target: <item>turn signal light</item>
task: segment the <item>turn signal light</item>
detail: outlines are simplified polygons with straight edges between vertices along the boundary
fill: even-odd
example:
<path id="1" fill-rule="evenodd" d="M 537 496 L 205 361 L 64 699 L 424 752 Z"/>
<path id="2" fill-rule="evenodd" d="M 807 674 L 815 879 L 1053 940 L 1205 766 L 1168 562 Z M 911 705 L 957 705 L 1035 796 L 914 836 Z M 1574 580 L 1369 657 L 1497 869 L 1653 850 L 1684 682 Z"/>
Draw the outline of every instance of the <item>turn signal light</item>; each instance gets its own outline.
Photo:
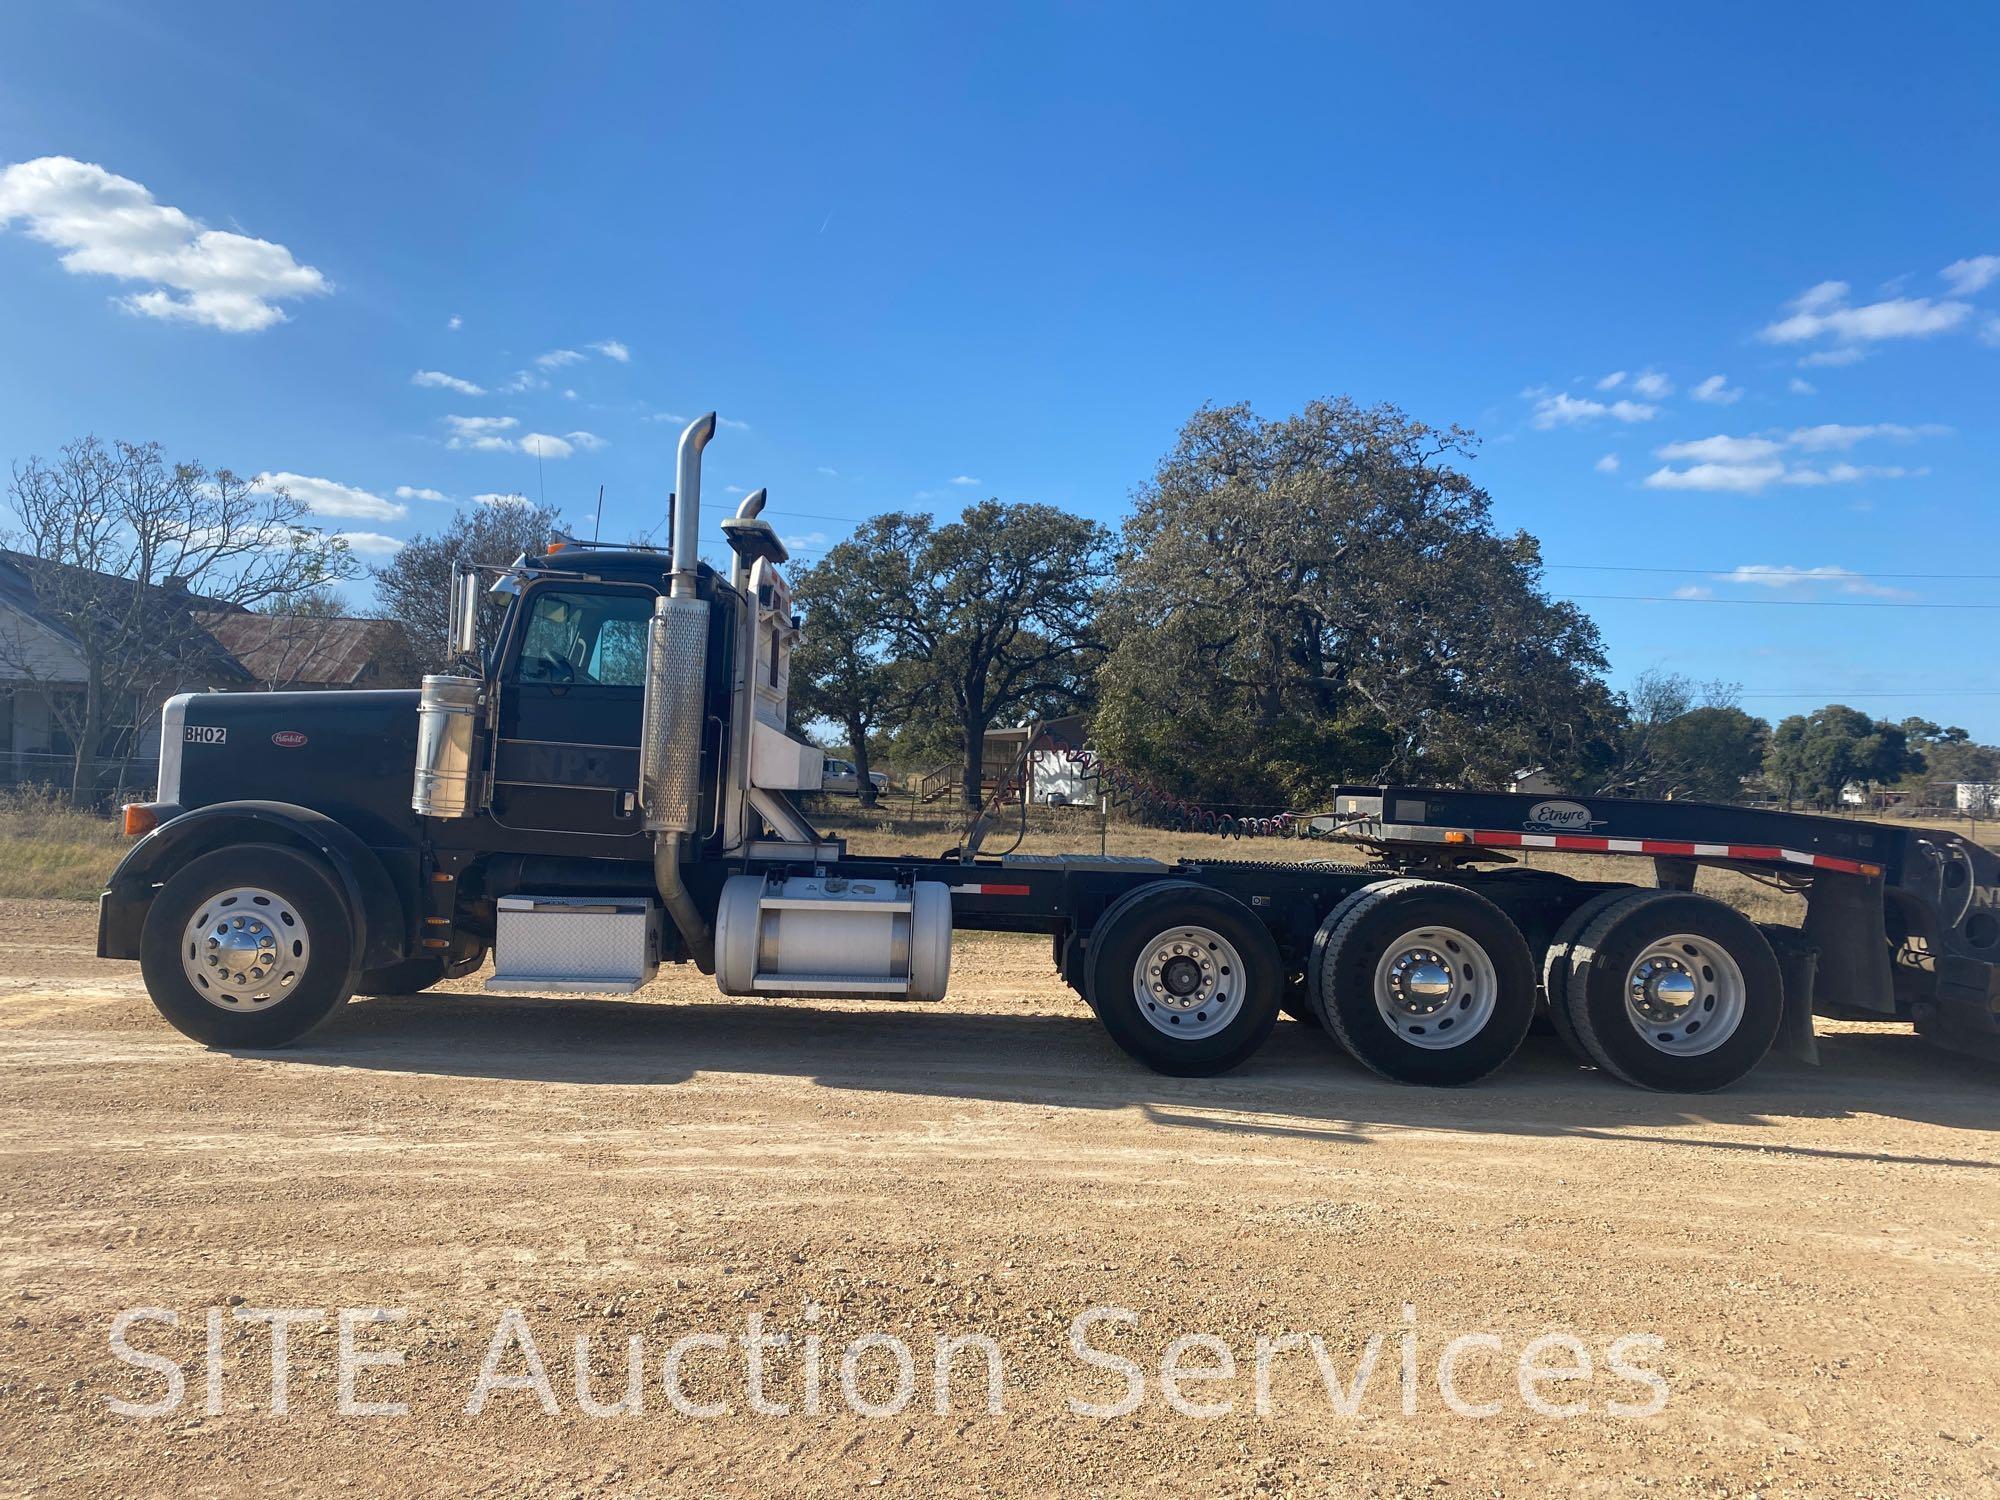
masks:
<path id="1" fill-rule="evenodd" d="M 138 838 L 154 830 L 158 825 L 157 807 L 153 804 L 143 803 L 123 804 L 122 832 L 126 838 Z"/>

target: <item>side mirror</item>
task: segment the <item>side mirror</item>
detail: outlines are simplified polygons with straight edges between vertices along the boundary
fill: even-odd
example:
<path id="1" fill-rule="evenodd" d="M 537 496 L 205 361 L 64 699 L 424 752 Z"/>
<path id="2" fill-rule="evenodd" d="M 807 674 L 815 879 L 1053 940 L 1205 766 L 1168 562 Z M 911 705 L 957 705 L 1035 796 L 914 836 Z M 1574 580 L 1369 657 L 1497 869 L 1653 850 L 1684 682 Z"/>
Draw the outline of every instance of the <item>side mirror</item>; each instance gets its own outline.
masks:
<path id="1" fill-rule="evenodd" d="M 448 605 L 448 648 L 454 657 L 475 657 L 479 650 L 479 609 L 480 599 L 477 570 L 472 564 L 461 562 L 454 566 Z"/>

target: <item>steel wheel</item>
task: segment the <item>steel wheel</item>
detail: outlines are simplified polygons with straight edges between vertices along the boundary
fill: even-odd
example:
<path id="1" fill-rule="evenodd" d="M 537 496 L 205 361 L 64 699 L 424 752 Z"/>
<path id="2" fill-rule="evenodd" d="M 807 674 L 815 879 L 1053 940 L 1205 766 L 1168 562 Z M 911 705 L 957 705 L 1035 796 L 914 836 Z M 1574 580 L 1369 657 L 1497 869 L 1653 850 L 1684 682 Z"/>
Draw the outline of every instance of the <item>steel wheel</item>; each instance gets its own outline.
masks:
<path id="1" fill-rule="evenodd" d="M 1203 926 L 1182 926 L 1159 933 L 1143 949 L 1132 970 L 1134 1000 L 1144 1020 L 1166 1035 L 1193 1040 L 1211 1035 L 1227 1026 L 1241 1006 L 1245 987 L 1243 958 L 1222 934 Z"/>
<path id="2" fill-rule="evenodd" d="M 1405 1043 L 1426 1050 L 1447 1050 L 1476 1038 L 1494 1014 L 1498 993 L 1498 978 L 1485 948 L 1467 934 L 1452 927 L 1425 927 L 1412 930 L 1384 951 L 1374 971 L 1374 1004 L 1382 1019 Z"/>
<path id="3" fill-rule="evenodd" d="M 1325 917 L 1315 937 L 1309 977 L 1316 1011 L 1336 1040 L 1363 1065 L 1382 1076 L 1408 1083 L 1450 1086 L 1470 1083 L 1491 1073 L 1513 1054 L 1533 1020 L 1536 990 L 1531 957 L 1522 934 L 1503 911 L 1474 890 L 1447 882 L 1400 878 L 1373 883 L 1351 894 Z"/>
<path id="4" fill-rule="evenodd" d="M 1780 1026 L 1784 1004 L 1783 974 L 1768 942 L 1748 919 L 1714 899 L 1685 892 L 1641 889 L 1598 907 L 1568 948 L 1568 977 L 1549 1003 L 1565 1005 L 1580 1047 L 1601 1069 L 1630 1084 L 1661 1090 L 1696 1092 L 1723 1087 L 1743 1076 L 1766 1054 Z"/>
<path id="5" fill-rule="evenodd" d="M 182 968 L 191 986 L 207 1002 L 229 1011 L 256 1012 L 277 1004 L 296 988 L 310 961 L 310 934 L 295 904 L 264 888 L 247 886 L 221 891 L 200 904 L 187 923 L 181 946 Z"/>
<path id="6" fill-rule="evenodd" d="M 357 976 L 357 924 L 330 866 L 294 848 L 237 843 L 193 857 L 162 885 L 147 915 L 141 938 L 141 969 L 147 991 L 164 1018 L 183 1033 L 209 1046 L 263 1048 L 287 1045 L 310 1030 L 348 999 Z"/>
<path id="7" fill-rule="evenodd" d="M 1240 1064 L 1265 1041 L 1274 1025 L 1285 976 L 1275 939 L 1252 911 L 1233 897 L 1187 880 L 1160 880 L 1132 889 L 1107 908 L 1081 943 L 1080 968 L 1085 996 L 1110 1037 L 1129 1054 L 1158 1072 L 1181 1077 L 1211 1076 Z"/>
<path id="8" fill-rule="evenodd" d="M 1625 982 L 1626 1018 L 1650 1047 L 1672 1056 L 1691 1057 L 1707 1054 L 1729 1040 L 1745 1015 L 1747 987 L 1740 966 L 1728 950 L 1712 939 L 1689 933 L 1674 933 L 1653 941 L 1630 966 Z"/>

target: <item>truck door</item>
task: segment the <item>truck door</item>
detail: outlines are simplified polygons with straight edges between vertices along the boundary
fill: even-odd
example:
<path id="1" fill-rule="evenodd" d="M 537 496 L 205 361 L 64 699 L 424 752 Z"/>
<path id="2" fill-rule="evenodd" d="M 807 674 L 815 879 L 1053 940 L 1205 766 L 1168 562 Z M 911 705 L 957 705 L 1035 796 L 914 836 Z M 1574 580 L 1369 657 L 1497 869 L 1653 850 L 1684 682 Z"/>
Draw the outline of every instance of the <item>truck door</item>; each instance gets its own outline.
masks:
<path id="1" fill-rule="evenodd" d="M 647 587 L 553 583 L 534 586 L 523 602 L 503 656 L 493 795 L 494 816 L 505 826 L 521 829 L 635 837 L 643 831 L 636 802 L 646 640 L 655 594 Z"/>

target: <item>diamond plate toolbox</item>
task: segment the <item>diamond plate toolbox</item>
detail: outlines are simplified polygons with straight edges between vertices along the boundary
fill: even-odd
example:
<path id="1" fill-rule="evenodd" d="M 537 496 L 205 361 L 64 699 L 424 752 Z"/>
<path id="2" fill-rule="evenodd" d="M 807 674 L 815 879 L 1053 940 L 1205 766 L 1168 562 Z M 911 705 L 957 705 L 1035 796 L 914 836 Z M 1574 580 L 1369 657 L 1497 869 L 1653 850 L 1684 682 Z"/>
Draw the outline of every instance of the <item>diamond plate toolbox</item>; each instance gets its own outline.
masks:
<path id="1" fill-rule="evenodd" d="M 640 896 L 557 896 L 509 895 L 498 900 L 494 974 L 483 987 L 490 991 L 577 993 L 632 993 L 649 981 L 657 971 L 660 949 L 660 909 L 653 900 Z"/>

